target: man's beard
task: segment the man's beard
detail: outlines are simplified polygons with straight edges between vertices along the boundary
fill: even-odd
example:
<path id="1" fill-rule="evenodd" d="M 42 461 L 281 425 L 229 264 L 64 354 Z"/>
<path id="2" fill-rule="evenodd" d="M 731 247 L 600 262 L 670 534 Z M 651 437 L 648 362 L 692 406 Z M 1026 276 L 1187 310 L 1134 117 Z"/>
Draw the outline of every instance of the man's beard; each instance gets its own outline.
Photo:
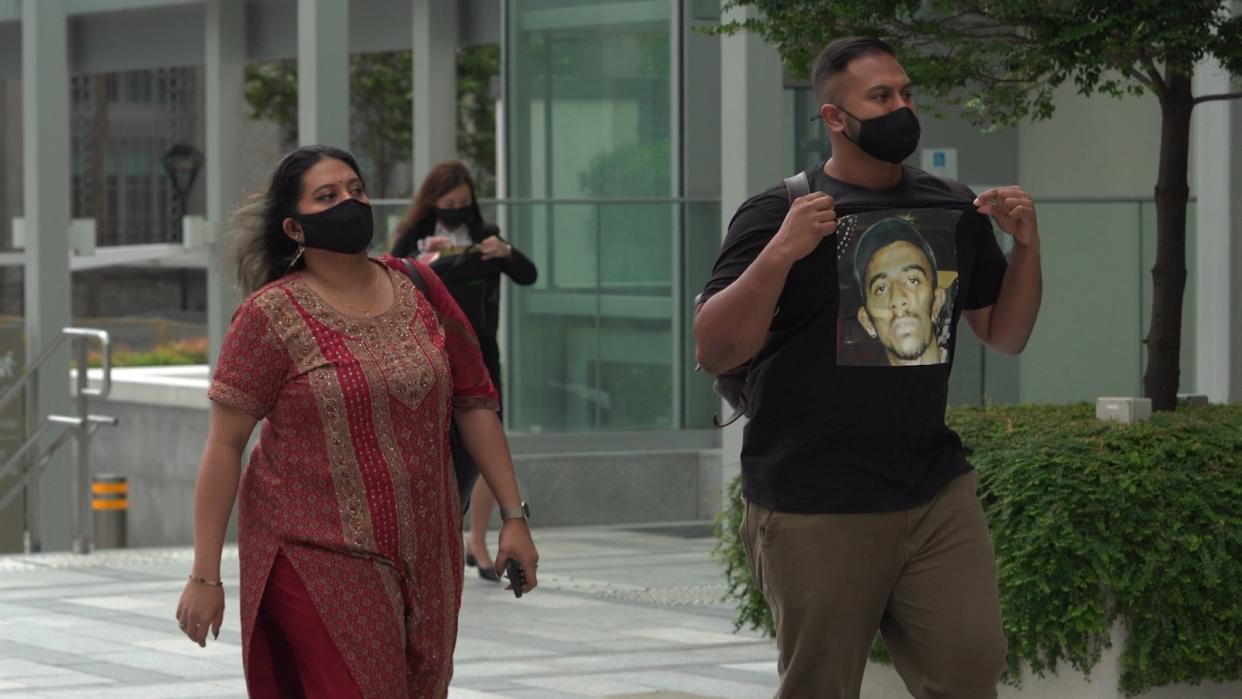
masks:
<path id="1" fill-rule="evenodd" d="M 939 335 L 937 326 L 930 309 L 927 318 L 927 324 L 930 330 L 924 338 L 920 338 L 920 343 L 916 350 L 904 351 L 898 347 L 889 347 L 888 350 L 895 356 L 901 360 L 906 361 L 914 361 L 920 359 L 927 351 L 930 346 L 935 343 Z"/>
<path id="2" fill-rule="evenodd" d="M 915 361 L 922 357 L 928 345 L 925 344 L 920 351 L 906 354 L 908 353 L 895 352 L 894 354 L 900 359 L 906 361 Z"/>
<path id="3" fill-rule="evenodd" d="M 905 361 L 913 361 L 922 357 L 932 343 L 930 340 L 929 340 L 922 343 L 917 351 L 908 352 L 904 352 L 899 349 L 894 348 L 890 348 L 890 351 L 898 358 Z"/>

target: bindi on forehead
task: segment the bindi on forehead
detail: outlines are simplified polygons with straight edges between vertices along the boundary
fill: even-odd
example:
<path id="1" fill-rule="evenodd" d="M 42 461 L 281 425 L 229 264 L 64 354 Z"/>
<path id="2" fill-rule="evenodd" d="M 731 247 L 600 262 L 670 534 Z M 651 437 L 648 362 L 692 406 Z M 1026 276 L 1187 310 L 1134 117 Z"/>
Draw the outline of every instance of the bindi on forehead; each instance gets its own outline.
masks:
<path id="1" fill-rule="evenodd" d="M 336 186 L 345 187 L 351 184 L 358 183 L 361 181 L 358 177 L 351 177 L 353 178 L 343 179 L 333 182 L 327 182 L 319 185 L 316 189 L 316 191 L 326 188 Z"/>

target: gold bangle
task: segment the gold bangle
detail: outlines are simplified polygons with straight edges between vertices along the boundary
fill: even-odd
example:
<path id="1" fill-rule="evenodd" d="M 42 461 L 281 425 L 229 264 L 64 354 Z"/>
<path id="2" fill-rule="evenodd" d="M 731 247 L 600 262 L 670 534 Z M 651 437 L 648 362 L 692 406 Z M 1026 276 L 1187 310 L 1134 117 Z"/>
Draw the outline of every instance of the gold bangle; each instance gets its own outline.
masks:
<path id="1" fill-rule="evenodd" d="M 192 582 L 214 586 L 223 587 L 223 581 L 221 580 L 214 581 L 199 577 L 190 574 L 187 579 Z"/>

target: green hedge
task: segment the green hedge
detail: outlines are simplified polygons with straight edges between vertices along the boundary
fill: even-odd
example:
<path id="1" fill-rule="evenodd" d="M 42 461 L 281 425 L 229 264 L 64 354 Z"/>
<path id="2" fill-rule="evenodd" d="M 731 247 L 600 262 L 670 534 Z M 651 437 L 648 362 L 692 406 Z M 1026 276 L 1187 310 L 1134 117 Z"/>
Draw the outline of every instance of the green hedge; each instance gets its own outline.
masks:
<path id="1" fill-rule="evenodd" d="M 1008 683 L 1018 683 L 1022 667 L 1043 675 L 1067 664 L 1086 675 L 1109 645 L 1110 629 L 1119 618 L 1129 632 L 1122 653 L 1121 689 L 1130 696 L 1171 683 L 1242 681 L 1242 406 L 1185 407 L 1133 426 L 1096 421 L 1093 405 L 1066 405 L 950 409 L 948 424 L 962 435 L 968 458 L 980 472 L 980 495 L 997 553 L 1000 596 L 1009 651 Z M 772 618 L 760 591 L 753 587 L 737 532 L 741 522 L 740 484 L 734 481 L 726 509 L 719 518 L 717 556 L 724 565 L 731 598 L 739 604 L 738 624 L 772 634 Z"/>
<path id="2" fill-rule="evenodd" d="M 119 348 L 112 353 L 112 365 L 116 367 L 169 366 L 207 364 L 207 338 L 196 338 L 170 341 L 161 344 L 150 351 L 136 351 L 125 348 Z M 89 365 L 97 368 L 102 365 L 102 356 L 97 352 L 91 352 L 88 359 Z"/>

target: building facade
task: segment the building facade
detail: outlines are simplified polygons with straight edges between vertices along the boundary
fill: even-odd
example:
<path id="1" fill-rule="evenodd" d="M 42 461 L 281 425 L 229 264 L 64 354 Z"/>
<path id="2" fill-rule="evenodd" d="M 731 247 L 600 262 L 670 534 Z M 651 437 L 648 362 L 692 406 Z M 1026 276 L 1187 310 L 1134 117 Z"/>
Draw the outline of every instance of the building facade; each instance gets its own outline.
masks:
<path id="1" fill-rule="evenodd" d="M 178 139 L 200 144 L 206 160 L 191 206 L 206 217 L 209 242 L 150 264 L 201 268 L 208 334 L 217 347 L 238 298 L 220 260 L 219 237 L 241 197 L 262 183 L 281 147 L 274 129 L 250 126 L 242 92 L 246 63 L 290 59 L 297 61 L 299 141 L 348 144 L 350 53 L 412 50 L 413 182 L 435 162 L 456 155 L 456 55 L 461 46 L 498 43 L 502 59 L 497 89 L 497 197 L 484 210 L 541 269 L 535 287 L 507 290 L 502 322 L 507 418 L 517 453 L 534 460 L 525 477 L 577 468 L 586 480 L 615 471 L 619 457 L 659 489 L 663 472 L 642 465 L 678 453 L 689 498 L 717 499 L 724 466 L 736 462 L 738 431 L 711 428 L 719 403 L 694 364 L 691 300 L 707 280 L 729 218 L 742 200 L 827 157 L 823 127 L 808 120 L 819 109 L 806 81 L 786 73 L 773 49 L 752 34 L 720 38 L 707 31 L 723 19 L 718 0 L 82 0 L 0 0 L 0 222 L 22 214 L 39 237 L 23 254 L 0 248 L 0 265 L 22 266 L 26 338 L 36 348 L 71 317 L 66 248 L 70 216 L 94 216 L 100 247 L 177 242 L 171 199 L 149 154 Z M 1153 202 L 1160 115 L 1152 99 L 1081 98 L 1067 89 L 1060 92 L 1052 120 L 986 132 L 956 116 L 954 105 L 941 105 L 943 117 L 924 116 L 922 146 L 912 164 L 938 167 L 974 188 L 1018 182 L 1036 197 L 1041 223 L 1046 295 L 1036 334 L 1020 359 L 992 355 L 962 332 L 950 388 L 953 403 L 1065 402 L 1141 393 L 1155 238 Z M 1242 400 L 1242 285 L 1232 272 L 1242 261 L 1242 202 L 1232 195 L 1242 184 L 1242 105 L 1219 101 L 1196 107 L 1181 389 L 1224 401 Z M 123 105 L 144 128 L 108 135 L 102 159 L 92 115 Z M 47 473 L 44 512 L 64 511 L 62 476 Z M 1197 89 L 1223 91 L 1235 84 L 1212 66 L 1202 66 Z M 407 201 L 376 203 L 377 225 L 385 232 Z M 54 370 L 41 386 L 50 395 L 68 394 Z M 592 489 L 572 491 L 581 509 Z M 127 160 L 125 143 L 148 155 Z M 38 128 L 14 116 L 39 114 Z"/>

